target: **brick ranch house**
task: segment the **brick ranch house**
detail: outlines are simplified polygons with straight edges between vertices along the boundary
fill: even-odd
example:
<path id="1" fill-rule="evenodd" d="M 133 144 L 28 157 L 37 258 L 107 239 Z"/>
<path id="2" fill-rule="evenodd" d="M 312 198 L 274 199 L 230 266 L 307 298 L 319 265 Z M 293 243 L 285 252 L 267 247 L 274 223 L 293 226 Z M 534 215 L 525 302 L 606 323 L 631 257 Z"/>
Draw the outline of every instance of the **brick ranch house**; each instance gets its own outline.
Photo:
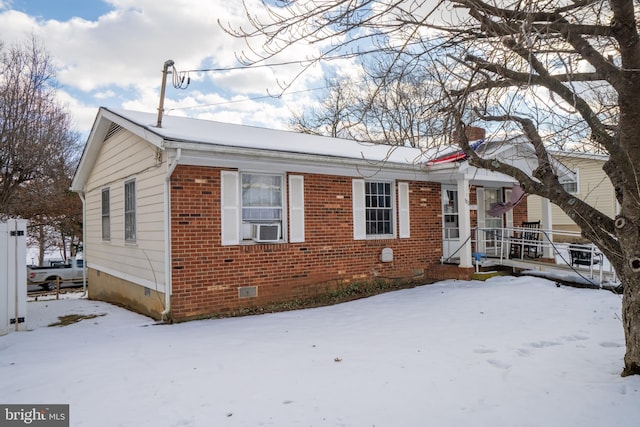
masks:
<path id="1" fill-rule="evenodd" d="M 468 278 L 472 269 L 472 244 L 467 238 L 476 224 L 508 225 L 526 220 L 526 201 L 501 218 L 486 218 L 484 204 L 507 197 L 514 180 L 504 176 L 473 168 L 464 161 L 425 166 L 436 154 L 407 147 L 392 147 L 345 140 L 179 117 L 164 116 L 162 127 L 155 126 L 155 114 L 100 108 L 70 188 L 82 197 L 84 209 L 84 246 L 90 298 L 119 304 L 154 318 L 177 321 L 238 311 L 242 309 L 316 295 L 356 282 L 421 280 L 425 278 Z M 443 266 L 442 259 L 455 245 L 457 266 Z"/>

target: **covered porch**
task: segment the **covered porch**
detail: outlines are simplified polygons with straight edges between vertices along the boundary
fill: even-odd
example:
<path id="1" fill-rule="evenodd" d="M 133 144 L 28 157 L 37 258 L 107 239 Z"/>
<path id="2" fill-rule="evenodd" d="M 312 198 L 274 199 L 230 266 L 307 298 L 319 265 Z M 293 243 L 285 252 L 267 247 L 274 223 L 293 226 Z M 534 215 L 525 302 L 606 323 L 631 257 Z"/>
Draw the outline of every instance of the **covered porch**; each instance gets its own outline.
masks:
<path id="1" fill-rule="evenodd" d="M 442 205 L 442 230 L 443 252 L 441 260 L 443 264 L 453 264 L 462 269 L 474 269 L 478 259 L 509 260 L 531 258 L 531 249 L 535 248 L 534 257 L 538 261 L 554 261 L 556 254 L 553 243 L 551 202 L 547 199 L 540 198 L 540 218 L 528 218 L 527 199 L 516 180 L 506 175 L 472 166 L 465 158 L 452 168 L 451 163 L 435 161 L 427 165 L 427 172 L 433 180 L 441 183 Z M 479 141 L 473 144 L 475 151 L 484 158 L 495 159 L 515 166 L 532 176 L 537 164 L 533 146 L 522 136 L 500 141 Z M 561 183 L 575 182 L 577 175 L 552 157 L 552 164 Z M 534 236 L 545 235 L 546 243 L 533 246 L 525 243 L 531 235 L 528 225 L 533 223 L 540 232 L 534 232 Z"/>

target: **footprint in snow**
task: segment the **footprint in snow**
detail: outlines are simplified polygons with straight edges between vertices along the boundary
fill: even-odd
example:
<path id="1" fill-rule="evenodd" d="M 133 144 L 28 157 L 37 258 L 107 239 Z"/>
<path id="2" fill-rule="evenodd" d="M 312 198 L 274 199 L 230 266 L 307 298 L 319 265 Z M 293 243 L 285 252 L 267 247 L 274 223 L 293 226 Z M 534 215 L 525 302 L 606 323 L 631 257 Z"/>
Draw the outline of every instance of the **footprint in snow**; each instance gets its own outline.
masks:
<path id="1" fill-rule="evenodd" d="M 538 342 L 534 342 L 529 344 L 530 347 L 539 348 L 543 348 L 560 345 L 563 343 L 552 341 L 540 341 Z"/>
<path id="2" fill-rule="evenodd" d="M 610 348 L 615 348 L 622 347 L 622 344 L 614 342 L 601 342 L 600 345 L 601 347 Z"/>
<path id="3" fill-rule="evenodd" d="M 478 349 L 474 349 L 474 353 L 481 354 L 486 354 L 495 353 L 496 351 L 496 350 L 484 348 L 476 348 Z"/>
<path id="4" fill-rule="evenodd" d="M 492 359 L 488 359 L 487 362 L 488 363 L 493 366 L 500 369 L 504 369 L 505 370 L 510 368 L 512 366 L 509 364 L 498 360 Z"/>
<path id="5" fill-rule="evenodd" d="M 566 336 L 565 340 L 570 342 L 575 341 L 581 341 L 588 340 L 589 338 L 588 336 L 578 335 L 575 335 L 567 337 Z"/>
<path id="6" fill-rule="evenodd" d="M 518 355 L 523 357 L 527 357 L 531 355 L 531 350 L 527 349 L 518 349 L 517 352 Z"/>

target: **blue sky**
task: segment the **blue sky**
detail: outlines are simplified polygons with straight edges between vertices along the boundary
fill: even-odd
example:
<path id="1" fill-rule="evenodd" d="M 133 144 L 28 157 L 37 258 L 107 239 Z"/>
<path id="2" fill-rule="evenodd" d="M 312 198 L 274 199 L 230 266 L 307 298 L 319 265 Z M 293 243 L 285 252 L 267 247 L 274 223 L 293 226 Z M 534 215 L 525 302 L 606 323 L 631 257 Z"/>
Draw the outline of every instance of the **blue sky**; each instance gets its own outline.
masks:
<path id="1" fill-rule="evenodd" d="M 14 0 L 11 7 L 16 10 L 20 11 L 32 16 L 41 17 L 47 19 L 54 19 L 60 21 L 66 21 L 74 17 L 79 17 L 88 20 L 96 20 L 102 15 L 113 9 L 107 2 L 99 0 Z"/>
<path id="2" fill-rule="evenodd" d="M 24 42 L 34 35 L 41 41 L 56 63 L 60 99 L 71 111 L 77 129 L 86 138 L 99 107 L 123 108 L 140 111 L 157 112 L 163 63 L 169 59 L 174 60 L 177 71 L 238 67 L 237 53 L 247 48 L 242 41 L 222 32 L 217 20 L 237 26 L 246 23 L 240 1 L 216 0 L 0 0 L 0 39 L 7 45 Z M 270 98 L 265 95 L 282 93 L 278 82 L 291 82 L 301 66 L 295 65 L 211 72 L 190 72 L 191 83 L 187 89 L 181 91 L 168 85 L 164 109 L 171 114 L 274 128 L 286 128 L 293 113 L 315 102 L 319 92 L 307 89 L 324 86 L 324 76 L 322 67 L 314 67 L 299 77 L 281 99 Z M 295 46 L 273 61 L 280 62 L 304 60 L 314 50 L 307 46 Z M 347 71 L 345 64 L 334 62 L 330 66 Z M 247 0 L 256 5 L 260 0 Z"/>

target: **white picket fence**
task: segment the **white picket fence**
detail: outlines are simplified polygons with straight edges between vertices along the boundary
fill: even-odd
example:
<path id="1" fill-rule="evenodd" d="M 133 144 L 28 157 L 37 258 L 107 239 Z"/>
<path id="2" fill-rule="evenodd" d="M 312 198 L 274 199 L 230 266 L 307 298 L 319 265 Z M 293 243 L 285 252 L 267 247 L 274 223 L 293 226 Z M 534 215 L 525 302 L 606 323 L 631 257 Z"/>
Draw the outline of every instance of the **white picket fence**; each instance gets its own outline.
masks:
<path id="1" fill-rule="evenodd" d="M 0 335 L 4 335 L 12 331 L 21 331 L 27 329 L 26 317 L 27 313 L 26 244 L 27 226 L 27 220 L 10 219 L 0 222 Z"/>

